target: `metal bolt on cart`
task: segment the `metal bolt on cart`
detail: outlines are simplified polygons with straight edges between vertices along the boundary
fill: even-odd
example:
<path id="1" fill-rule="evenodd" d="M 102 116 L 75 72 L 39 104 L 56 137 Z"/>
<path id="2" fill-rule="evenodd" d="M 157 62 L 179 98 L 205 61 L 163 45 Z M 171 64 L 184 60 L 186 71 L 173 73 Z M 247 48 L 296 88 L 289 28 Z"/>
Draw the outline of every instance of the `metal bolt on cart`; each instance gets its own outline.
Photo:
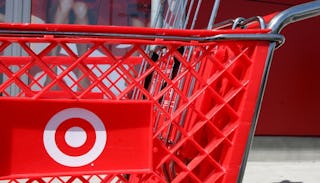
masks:
<path id="1" fill-rule="evenodd" d="M 168 5 L 161 0 L 152 22 L 153 28 L 77 25 L 37 24 L 0 24 L 0 74 L 2 78 L 0 85 L 0 112 L 1 116 L 0 129 L 0 182 L 110 182 L 114 183 L 161 182 L 227 182 L 241 182 L 254 132 L 265 85 L 274 50 L 284 43 L 284 37 L 279 33 L 284 26 L 294 22 L 320 15 L 320 1 L 314 1 L 292 7 L 276 15 L 269 21 L 262 17 L 240 18 L 219 23 L 214 23 L 219 1 L 214 3 L 206 31 L 194 28 L 202 1 L 173 1 Z M 19 46 L 24 54 L 18 56 L 2 54 L 12 45 Z M 85 44 L 89 48 L 80 56 L 69 47 L 73 44 Z M 65 54 L 51 55 L 52 51 L 59 46 Z M 126 51 L 114 53 L 113 48 L 124 46 Z M 34 45 L 42 44 L 42 49 L 35 50 Z"/>

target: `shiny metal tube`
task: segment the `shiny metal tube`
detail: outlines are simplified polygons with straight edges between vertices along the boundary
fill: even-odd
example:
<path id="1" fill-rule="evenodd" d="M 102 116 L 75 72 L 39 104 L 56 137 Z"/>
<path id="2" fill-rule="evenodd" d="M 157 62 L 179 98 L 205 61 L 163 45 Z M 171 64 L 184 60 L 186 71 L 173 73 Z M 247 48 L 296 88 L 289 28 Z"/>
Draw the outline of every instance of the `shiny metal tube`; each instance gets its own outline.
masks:
<path id="1" fill-rule="evenodd" d="M 313 1 L 295 6 L 283 11 L 274 17 L 270 22 L 267 27 L 271 29 L 272 29 L 272 33 L 278 33 L 287 25 L 295 22 L 314 17 L 320 15 L 320 0 L 315 0 L 317 1 Z"/>

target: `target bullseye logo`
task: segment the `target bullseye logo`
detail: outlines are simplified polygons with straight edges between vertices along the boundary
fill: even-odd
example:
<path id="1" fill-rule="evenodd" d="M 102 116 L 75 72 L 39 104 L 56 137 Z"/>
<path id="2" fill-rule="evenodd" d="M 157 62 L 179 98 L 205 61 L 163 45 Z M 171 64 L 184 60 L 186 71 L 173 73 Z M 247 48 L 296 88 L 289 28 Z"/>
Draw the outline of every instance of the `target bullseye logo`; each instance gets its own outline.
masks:
<path id="1" fill-rule="evenodd" d="M 107 133 L 104 125 L 101 119 L 97 115 L 90 111 L 86 109 L 80 108 L 67 108 L 56 113 L 48 122 L 45 128 L 43 135 L 43 140 L 44 146 L 47 152 L 52 159 L 61 164 L 65 166 L 72 167 L 78 167 L 86 165 L 91 163 L 99 157 L 103 151 L 106 145 L 107 139 Z"/>

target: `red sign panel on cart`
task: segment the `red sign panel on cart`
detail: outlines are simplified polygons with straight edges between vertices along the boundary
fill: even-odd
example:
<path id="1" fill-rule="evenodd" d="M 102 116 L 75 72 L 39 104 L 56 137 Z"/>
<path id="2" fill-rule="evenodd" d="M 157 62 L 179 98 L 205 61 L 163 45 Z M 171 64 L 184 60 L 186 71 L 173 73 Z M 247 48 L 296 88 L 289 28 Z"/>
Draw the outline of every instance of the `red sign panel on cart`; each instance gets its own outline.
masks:
<path id="1" fill-rule="evenodd" d="M 152 132 L 151 125 L 151 103 L 145 102 L 117 102 L 97 101 L 88 102 L 38 100 L 6 100 L 0 99 L 0 106 L 1 119 L 0 128 L 0 144 L 1 148 L 0 155 L 0 176 L 30 174 L 51 174 L 65 172 L 105 172 L 117 170 L 132 172 L 136 171 L 139 172 L 149 170 L 151 167 Z"/>

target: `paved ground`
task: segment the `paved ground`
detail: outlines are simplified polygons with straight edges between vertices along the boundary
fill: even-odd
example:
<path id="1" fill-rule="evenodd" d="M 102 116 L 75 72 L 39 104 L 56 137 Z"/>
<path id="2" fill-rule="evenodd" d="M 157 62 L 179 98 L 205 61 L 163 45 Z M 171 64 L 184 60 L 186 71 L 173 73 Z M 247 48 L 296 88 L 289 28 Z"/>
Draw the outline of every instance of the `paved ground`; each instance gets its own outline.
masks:
<path id="1" fill-rule="evenodd" d="M 252 149 L 250 152 L 249 159 L 243 181 L 243 183 L 320 183 L 320 138 L 307 138 L 285 137 L 257 137 L 254 141 Z"/>
<path id="2" fill-rule="evenodd" d="M 250 161 L 248 163 L 244 178 L 242 183 L 320 183 L 320 162 L 254 162 Z"/>

